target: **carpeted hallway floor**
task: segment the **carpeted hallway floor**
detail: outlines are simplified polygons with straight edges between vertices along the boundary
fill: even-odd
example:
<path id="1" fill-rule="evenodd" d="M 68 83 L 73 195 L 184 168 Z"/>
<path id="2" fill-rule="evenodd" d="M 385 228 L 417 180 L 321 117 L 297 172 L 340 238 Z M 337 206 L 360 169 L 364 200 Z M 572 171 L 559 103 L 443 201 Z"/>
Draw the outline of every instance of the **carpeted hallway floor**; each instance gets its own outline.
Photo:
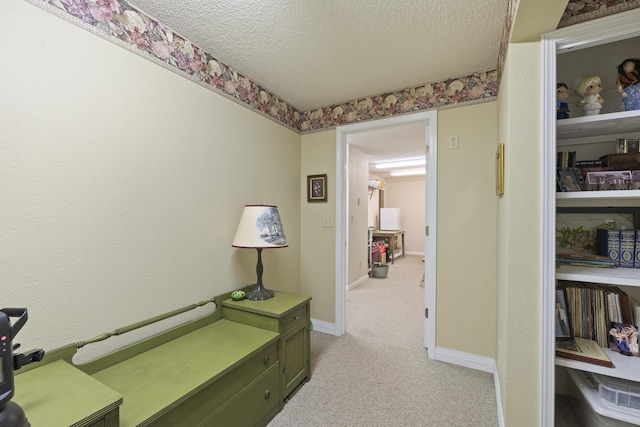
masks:
<path id="1" fill-rule="evenodd" d="M 311 331 L 312 377 L 269 424 L 269 427 L 346 426 L 498 426 L 494 380 L 491 374 L 428 359 L 423 343 L 424 288 L 420 287 L 423 264 L 420 256 L 406 256 L 389 267 L 388 277 L 384 279 L 369 278 L 347 293 L 347 333 L 341 337 Z"/>

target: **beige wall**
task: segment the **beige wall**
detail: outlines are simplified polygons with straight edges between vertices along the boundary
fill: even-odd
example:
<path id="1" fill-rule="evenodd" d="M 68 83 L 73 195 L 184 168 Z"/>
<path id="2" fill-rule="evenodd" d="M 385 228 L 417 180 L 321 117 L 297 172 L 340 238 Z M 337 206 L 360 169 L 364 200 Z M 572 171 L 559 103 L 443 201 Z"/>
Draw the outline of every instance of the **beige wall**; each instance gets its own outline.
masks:
<path id="1" fill-rule="evenodd" d="M 369 212 L 367 183 L 369 175 L 368 168 L 368 155 L 348 143 L 349 178 L 348 183 L 348 243 L 347 248 L 348 252 L 347 283 L 349 285 L 363 278 L 368 277 L 368 216 Z"/>
<path id="2" fill-rule="evenodd" d="M 540 282 L 540 189 L 538 178 L 540 174 L 541 138 L 540 130 L 541 78 L 540 35 L 555 29 L 567 4 L 567 0 L 520 0 L 499 91 L 499 141 L 505 143 L 505 196 L 498 200 L 498 306 L 496 365 L 499 383 L 500 400 L 505 426 L 538 426 L 540 422 Z"/>
<path id="3" fill-rule="evenodd" d="M 402 227 L 405 231 L 405 252 L 417 255 L 424 255 L 425 251 L 425 176 L 418 176 L 420 177 L 401 179 L 392 179 L 385 181 L 385 207 L 401 207 Z"/>
<path id="4" fill-rule="evenodd" d="M 491 358 L 495 357 L 496 337 L 496 208 L 494 185 L 494 156 L 497 138 L 497 102 L 481 104 L 438 112 L 438 234 L 437 275 L 438 285 L 436 346 Z M 335 292 L 333 263 L 323 264 L 323 268 L 310 262 L 309 256 L 320 256 L 323 250 L 330 251 L 326 256 L 333 257 L 336 231 L 321 228 L 322 214 L 336 207 L 302 203 L 302 289 L 309 288 L 305 293 L 314 295 L 313 318 L 330 322 L 334 322 Z M 335 169 L 335 130 L 302 136 L 302 175 Z M 447 135 L 459 135 L 461 149 L 447 150 Z M 460 338 L 460 325 L 464 325 L 464 337 Z"/>
<path id="5" fill-rule="evenodd" d="M 540 43 L 511 44 L 501 87 L 499 140 L 505 143 L 505 194 L 498 202 L 499 245 L 498 334 L 498 351 L 497 366 L 504 411 L 505 425 L 534 426 L 539 418 L 539 378 L 540 306 L 539 302 L 540 286 L 540 192 L 539 179 L 531 179 L 540 175 L 539 162 L 541 153 L 540 138 L 540 114 L 538 108 L 532 110 L 531 105 L 540 105 L 540 91 L 530 92 L 521 82 L 526 81 L 529 87 L 540 87 L 541 81 L 540 64 Z"/>
<path id="6" fill-rule="evenodd" d="M 306 181 L 306 176 L 315 174 L 328 173 L 328 203 L 308 203 L 306 199 L 306 189 L 304 185 L 301 191 L 301 220 L 300 269 L 301 273 L 300 290 L 304 294 L 312 296 L 311 315 L 313 319 L 331 323 L 335 322 L 335 228 L 329 228 L 323 227 L 323 216 L 330 215 L 335 222 L 336 198 L 336 134 L 335 130 L 301 136 L 301 179 Z"/>
<path id="7" fill-rule="evenodd" d="M 436 345 L 440 347 L 495 358 L 496 322 L 496 209 L 494 179 L 494 159 L 497 137 L 497 102 L 491 102 L 442 111 L 438 112 L 438 138 L 437 257 L 437 298 Z M 455 150 L 448 149 L 448 139 L 449 135 L 458 135 L 460 148 Z"/>
<path id="8" fill-rule="evenodd" d="M 0 5 L 0 39 L 20 41 L 0 44 L 0 53 L 5 65 L 0 68 L 0 237 L 0 278 L 3 307 L 28 307 L 29 321 L 18 337 L 25 348 L 41 347 L 48 350 L 93 336 L 255 282 L 256 251 L 231 248 L 231 243 L 244 203 L 278 204 L 290 247 L 264 252 L 264 280 L 266 288 L 300 291 L 300 216 L 301 194 L 300 136 L 194 83 L 24 1 L 10 1 Z"/>

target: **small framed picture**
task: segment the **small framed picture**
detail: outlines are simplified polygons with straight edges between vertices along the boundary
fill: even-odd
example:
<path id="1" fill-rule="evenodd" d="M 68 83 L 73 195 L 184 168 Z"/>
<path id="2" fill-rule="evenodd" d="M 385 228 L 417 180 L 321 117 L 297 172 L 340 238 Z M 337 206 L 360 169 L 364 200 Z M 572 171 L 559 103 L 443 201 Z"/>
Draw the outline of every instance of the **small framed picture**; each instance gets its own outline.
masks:
<path id="1" fill-rule="evenodd" d="M 619 154 L 624 154 L 629 152 L 628 149 L 628 140 L 623 138 L 618 138 L 620 139 L 617 139 L 616 153 Z"/>
<path id="2" fill-rule="evenodd" d="M 555 316 L 555 334 L 556 340 L 573 340 L 573 331 L 571 326 L 569 310 L 567 302 L 566 291 L 565 289 L 556 288 L 556 303 L 554 312 Z"/>
<path id="3" fill-rule="evenodd" d="M 615 184 L 632 183 L 632 176 L 631 171 L 599 171 L 597 172 L 587 172 L 587 182 L 590 184 Z"/>
<path id="4" fill-rule="evenodd" d="M 307 175 L 307 198 L 308 202 L 327 202 L 327 174 L 322 174 L 318 175 Z"/>
<path id="5" fill-rule="evenodd" d="M 564 192 L 577 191 L 581 191 L 583 187 L 584 180 L 580 169 L 576 168 L 562 168 L 557 170 L 557 178 L 558 184 L 560 191 Z"/>
<path id="6" fill-rule="evenodd" d="M 632 138 L 634 139 L 628 139 L 626 140 L 628 153 L 639 153 L 640 151 L 640 139 L 636 138 Z"/>

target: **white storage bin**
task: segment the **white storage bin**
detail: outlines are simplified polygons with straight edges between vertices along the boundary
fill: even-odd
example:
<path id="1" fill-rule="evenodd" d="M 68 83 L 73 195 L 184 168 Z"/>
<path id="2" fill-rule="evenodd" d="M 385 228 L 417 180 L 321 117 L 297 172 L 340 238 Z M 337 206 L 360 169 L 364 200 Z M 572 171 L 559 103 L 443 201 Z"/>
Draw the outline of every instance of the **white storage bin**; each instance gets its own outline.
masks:
<path id="1" fill-rule="evenodd" d="M 636 382 L 606 376 L 597 374 L 592 374 L 598 385 L 598 391 L 600 396 L 606 400 L 616 405 L 640 410 L 640 387 Z"/>
<path id="2" fill-rule="evenodd" d="M 598 382 L 594 380 L 591 374 L 571 369 L 567 369 L 569 376 L 569 393 L 571 397 L 571 406 L 582 427 L 630 427 L 640 425 L 640 411 L 637 410 L 611 404 L 600 396 L 598 390 Z"/>

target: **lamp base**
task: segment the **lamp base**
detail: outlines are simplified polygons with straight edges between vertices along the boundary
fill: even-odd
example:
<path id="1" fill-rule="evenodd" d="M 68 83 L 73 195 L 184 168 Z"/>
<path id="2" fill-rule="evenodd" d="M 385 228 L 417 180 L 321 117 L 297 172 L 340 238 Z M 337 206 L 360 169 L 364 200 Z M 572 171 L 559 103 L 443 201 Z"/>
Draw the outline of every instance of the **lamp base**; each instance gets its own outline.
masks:
<path id="1" fill-rule="evenodd" d="M 245 298 L 246 299 L 257 301 L 262 300 L 266 300 L 274 297 L 274 292 L 264 288 L 263 286 L 259 285 L 254 289 L 246 293 Z"/>

